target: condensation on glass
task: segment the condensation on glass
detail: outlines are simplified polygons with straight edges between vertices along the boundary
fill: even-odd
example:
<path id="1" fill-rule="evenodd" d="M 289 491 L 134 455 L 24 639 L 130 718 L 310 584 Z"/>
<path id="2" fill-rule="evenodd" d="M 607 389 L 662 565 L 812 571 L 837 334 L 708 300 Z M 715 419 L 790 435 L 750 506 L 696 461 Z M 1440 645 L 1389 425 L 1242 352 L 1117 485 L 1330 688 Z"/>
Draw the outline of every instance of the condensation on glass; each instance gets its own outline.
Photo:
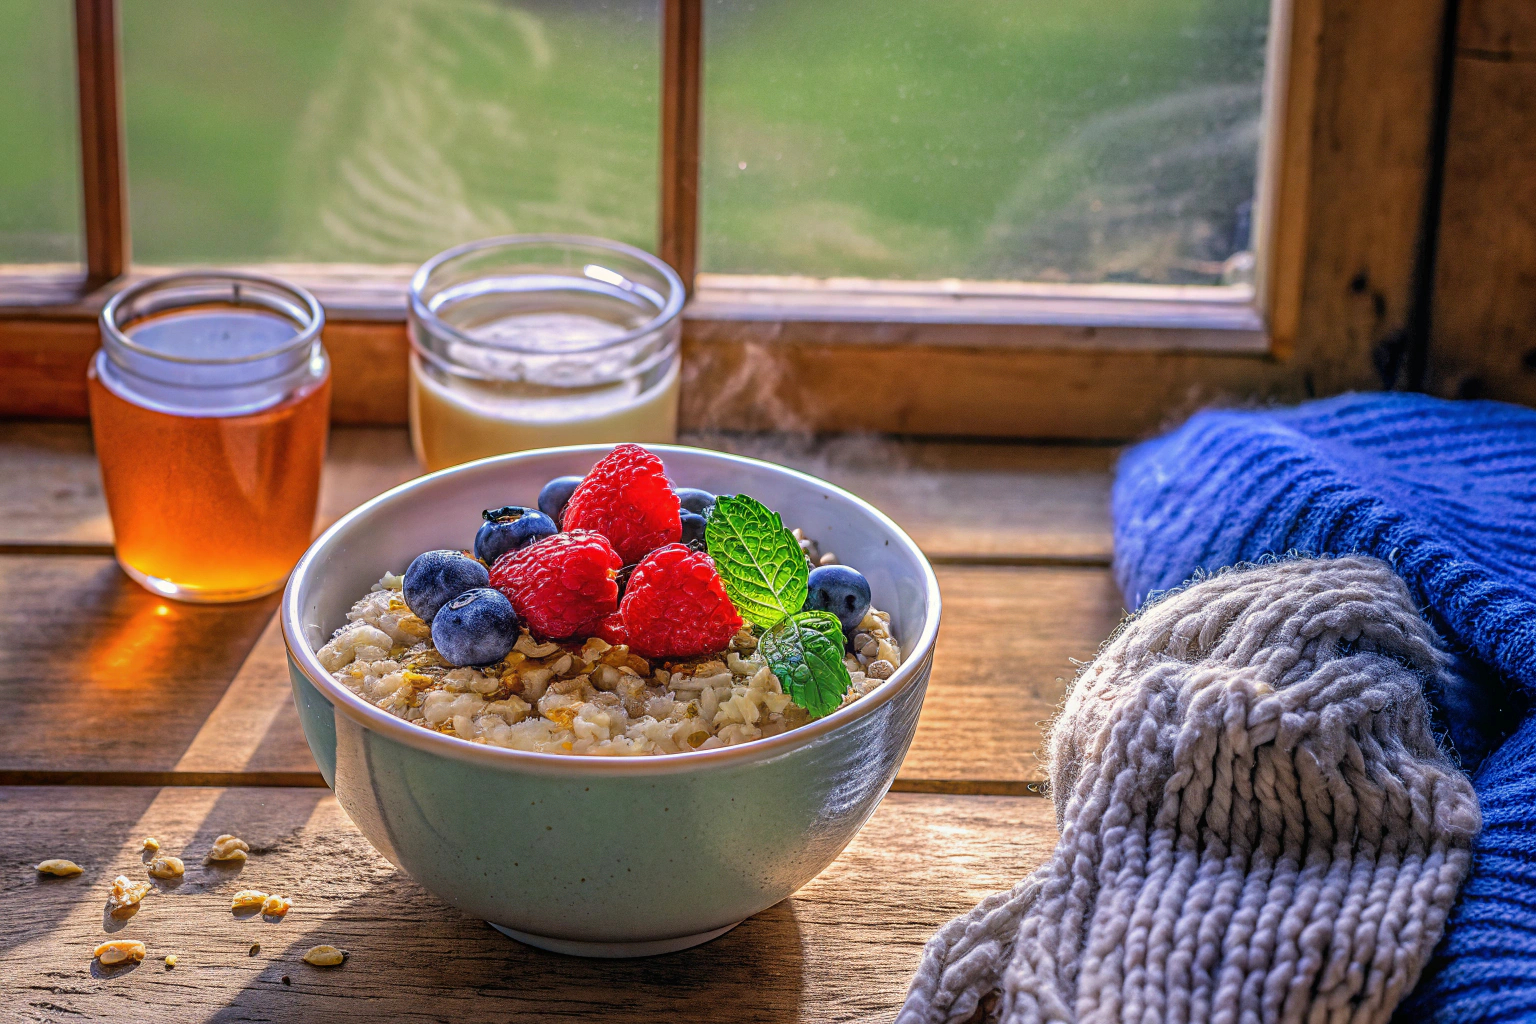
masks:
<path id="1" fill-rule="evenodd" d="M 0 263 L 38 264 L 79 263 L 82 254 L 78 124 L 72 6 L 61 0 L 0 0 L 0 161 Z"/>
<path id="2" fill-rule="evenodd" d="M 327 0 L 121 0 L 130 198 L 136 260 L 153 264 L 265 260 L 417 264 L 435 252 L 472 239 L 516 232 L 576 231 L 652 247 L 656 237 L 658 163 L 658 0 Z"/>
<path id="3" fill-rule="evenodd" d="M 1270 0 L 837 0 L 709 0 L 705 13 L 701 270 L 721 272 L 905 278 L 1011 279 L 1052 282 L 1236 283 L 1251 276 L 1251 236 Z"/>

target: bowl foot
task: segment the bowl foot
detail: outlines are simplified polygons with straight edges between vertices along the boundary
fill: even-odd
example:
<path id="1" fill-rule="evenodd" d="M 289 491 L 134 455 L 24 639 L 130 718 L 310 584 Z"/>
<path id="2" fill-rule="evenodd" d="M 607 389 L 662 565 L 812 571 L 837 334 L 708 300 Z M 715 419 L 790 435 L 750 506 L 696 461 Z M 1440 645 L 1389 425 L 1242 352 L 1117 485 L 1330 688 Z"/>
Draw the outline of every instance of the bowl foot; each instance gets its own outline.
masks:
<path id="1" fill-rule="evenodd" d="M 734 928 L 739 922 L 717 929 L 669 939 L 629 942 L 599 942 L 564 939 L 535 935 L 515 930 L 492 922 L 487 923 L 503 934 L 520 942 L 546 950 L 567 955 L 594 958 L 628 958 L 654 956 L 687 949 L 715 939 Z"/>

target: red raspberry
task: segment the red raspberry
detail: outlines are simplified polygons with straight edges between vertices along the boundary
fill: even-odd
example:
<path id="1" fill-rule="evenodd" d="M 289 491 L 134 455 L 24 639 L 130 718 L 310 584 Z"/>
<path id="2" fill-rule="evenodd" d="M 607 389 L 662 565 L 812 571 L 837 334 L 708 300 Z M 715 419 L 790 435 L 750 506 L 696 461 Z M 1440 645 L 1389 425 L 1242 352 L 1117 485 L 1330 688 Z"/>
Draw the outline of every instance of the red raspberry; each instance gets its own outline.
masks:
<path id="1" fill-rule="evenodd" d="M 647 658 L 690 657 L 723 651 L 743 623 L 724 589 L 711 557 L 680 544 L 671 544 L 648 554 L 633 571 L 620 608 L 624 636 L 633 651 Z"/>
<path id="2" fill-rule="evenodd" d="M 681 538 L 680 502 L 665 478 L 663 464 L 658 457 L 636 444 L 620 444 L 593 467 L 572 495 L 565 509 L 562 521 L 563 528 L 591 530 L 605 535 L 626 564 L 636 563 L 648 553 L 664 545 L 677 542 Z"/>
<path id="3" fill-rule="evenodd" d="M 627 635 L 623 625 L 622 612 L 615 611 L 604 618 L 597 628 L 594 635 L 608 643 L 616 645 L 628 643 Z"/>
<path id="4" fill-rule="evenodd" d="M 618 598 L 616 575 L 623 562 L 603 535 L 581 530 L 557 534 L 501 556 L 490 570 L 490 584 L 510 600 L 516 613 L 533 633 L 548 639 L 563 639 L 592 634 L 602 620 L 616 609 Z"/>

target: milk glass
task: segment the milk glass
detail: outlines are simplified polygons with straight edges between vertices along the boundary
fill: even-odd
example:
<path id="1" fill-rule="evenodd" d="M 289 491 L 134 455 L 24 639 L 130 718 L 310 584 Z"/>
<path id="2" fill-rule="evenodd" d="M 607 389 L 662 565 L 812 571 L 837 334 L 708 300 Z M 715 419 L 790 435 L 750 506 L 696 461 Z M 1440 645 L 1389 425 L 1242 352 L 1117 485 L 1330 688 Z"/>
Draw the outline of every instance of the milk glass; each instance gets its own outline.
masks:
<path id="1" fill-rule="evenodd" d="M 608 442 L 671 442 L 676 439 L 682 282 L 671 268 L 646 252 L 617 242 L 573 236 L 531 235 L 486 239 L 450 249 L 424 264 L 413 277 L 409 298 L 410 369 L 409 418 L 415 454 L 430 471 L 497 454 L 561 445 Z"/>

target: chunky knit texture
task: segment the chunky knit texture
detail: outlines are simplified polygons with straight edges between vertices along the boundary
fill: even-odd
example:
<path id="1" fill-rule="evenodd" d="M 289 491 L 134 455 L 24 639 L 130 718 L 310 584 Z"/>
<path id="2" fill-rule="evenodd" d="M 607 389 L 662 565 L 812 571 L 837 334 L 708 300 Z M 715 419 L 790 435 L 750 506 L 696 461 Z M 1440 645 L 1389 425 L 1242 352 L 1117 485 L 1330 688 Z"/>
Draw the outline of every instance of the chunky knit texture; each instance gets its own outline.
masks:
<path id="1" fill-rule="evenodd" d="M 1284 410 L 1202 412 L 1173 434 L 1131 449 L 1121 461 L 1113 495 L 1117 576 L 1132 609 L 1154 591 L 1179 585 L 1194 573 L 1289 551 L 1373 554 L 1389 561 L 1406 581 L 1415 602 L 1458 657 L 1457 672 L 1430 689 L 1441 721 L 1475 779 L 1485 826 L 1475 852 L 1472 872 L 1435 961 L 1404 1011 L 1403 1018 L 1438 1022 L 1536 1019 L 1536 717 L 1525 712 L 1536 686 L 1536 411 L 1488 401 L 1447 402 L 1414 394 L 1345 395 Z"/>
<path id="2" fill-rule="evenodd" d="M 898 1024 L 962 1022 L 993 992 L 1002 1022 L 1386 1021 L 1427 962 L 1467 869 L 1479 818 L 1471 784 L 1434 743 L 1422 686 L 1445 673 L 1447 662 L 1398 577 L 1379 559 L 1289 560 L 1228 572 L 1166 596 L 1126 624 L 1075 682 L 1051 736 L 1050 778 L 1062 834 L 1052 859 L 1010 893 L 994 896 L 941 931 L 928 945 Z"/>

